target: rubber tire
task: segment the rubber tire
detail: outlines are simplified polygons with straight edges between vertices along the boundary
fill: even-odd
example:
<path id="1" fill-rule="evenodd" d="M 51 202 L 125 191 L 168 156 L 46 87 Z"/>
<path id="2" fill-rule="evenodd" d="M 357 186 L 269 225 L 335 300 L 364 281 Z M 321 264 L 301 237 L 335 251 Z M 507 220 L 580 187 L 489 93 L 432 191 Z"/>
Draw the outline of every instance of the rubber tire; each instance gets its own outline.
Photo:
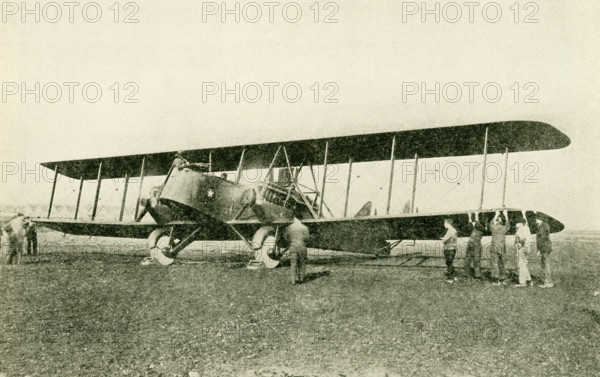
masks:
<path id="1" fill-rule="evenodd" d="M 150 235 L 148 239 L 148 245 L 150 252 L 151 257 L 154 257 L 160 264 L 165 265 L 171 265 L 175 259 L 171 257 L 170 252 L 165 253 L 164 248 L 160 248 L 159 244 L 162 238 L 169 237 L 167 234 L 168 230 L 163 228 L 156 228 Z"/>
<path id="2" fill-rule="evenodd" d="M 271 226 L 263 226 L 256 232 L 253 238 L 252 243 L 253 248 L 255 252 L 255 260 L 261 261 L 266 268 L 275 268 L 280 265 L 280 261 L 272 258 L 269 254 L 271 253 L 273 249 L 278 247 L 275 243 L 275 229 Z"/>

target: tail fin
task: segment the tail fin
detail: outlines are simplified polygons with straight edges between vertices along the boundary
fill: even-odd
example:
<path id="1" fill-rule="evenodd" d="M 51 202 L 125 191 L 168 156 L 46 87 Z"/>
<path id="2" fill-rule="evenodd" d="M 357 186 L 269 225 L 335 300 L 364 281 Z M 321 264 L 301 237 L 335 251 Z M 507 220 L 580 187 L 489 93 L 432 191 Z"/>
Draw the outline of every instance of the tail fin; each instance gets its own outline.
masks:
<path id="1" fill-rule="evenodd" d="M 367 201 L 363 206 L 357 213 L 355 216 L 356 217 L 363 217 L 370 216 L 371 214 L 372 203 L 371 201 Z"/>

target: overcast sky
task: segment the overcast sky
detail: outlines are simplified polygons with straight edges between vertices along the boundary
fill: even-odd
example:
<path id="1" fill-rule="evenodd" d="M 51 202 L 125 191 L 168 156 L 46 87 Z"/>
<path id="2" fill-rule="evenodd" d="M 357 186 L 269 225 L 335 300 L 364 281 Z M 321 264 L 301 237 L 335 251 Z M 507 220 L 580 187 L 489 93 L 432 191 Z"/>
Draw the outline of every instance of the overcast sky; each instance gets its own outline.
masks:
<path id="1" fill-rule="evenodd" d="M 41 172 L 22 176 L 23 168 L 34 170 L 38 162 L 228 145 L 509 120 L 535 120 L 550 123 L 569 136 L 572 144 L 566 149 L 510 155 L 507 206 L 541 210 L 564 222 L 569 230 L 600 228 L 599 162 L 599 52 L 596 20 L 600 17 L 600 4 L 593 1 L 566 2 L 554 0 L 539 2 L 480 2 L 470 8 L 462 3 L 426 3 L 431 13 L 423 13 L 421 2 L 371 1 L 250 3 L 226 2 L 231 13 L 224 13 L 220 3 L 193 1 L 118 3 L 111 2 L 83 3 L 74 8 L 45 2 L 28 2 L 28 14 L 19 3 L 3 2 L 0 36 L 2 99 L 0 106 L 2 179 L 0 204 L 47 203 L 51 187 Z M 431 177 L 418 185 L 417 204 L 421 211 L 476 209 L 479 203 L 480 170 L 472 183 L 435 182 Z M 358 210 L 366 200 L 373 200 L 379 214 L 384 212 L 390 162 L 382 162 L 370 167 L 356 166 L 350 211 Z M 402 162 L 398 162 L 391 212 L 399 212 L 410 195 L 411 181 L 402 180 Z M 339 184 L 332 184 L 326 197 L 335 213 L 340 214 L 347 170 L 338 168 Z M 501 182 L 486 184 L 485 208 L 501 205 Z M 56 198 L 74 206 L 74 187 L 62 181 Z M 119 200 L 119 182 L 103 185 L 103 193 Z M 480 155 L 466 159 L 440 160 L 441 164 L 481 161 Z M 84 200 L 93 200 L 93 187 L 86 184 Z M 127 201 L 134 202 L 137 189 L 131 189 Z M 502 155 L 489 157 L 503 167 Z M 436 161 L 425 160 L 426 167 L 433 169 Z M 221 82 L 229 92 L 222 99 Z M 236 102 L 236 82 L 239 86 L 240 101 Z M 365 148 L 390 148 L 373 144 Z M 423 99 L 421 89 L 429 90 Z"/>

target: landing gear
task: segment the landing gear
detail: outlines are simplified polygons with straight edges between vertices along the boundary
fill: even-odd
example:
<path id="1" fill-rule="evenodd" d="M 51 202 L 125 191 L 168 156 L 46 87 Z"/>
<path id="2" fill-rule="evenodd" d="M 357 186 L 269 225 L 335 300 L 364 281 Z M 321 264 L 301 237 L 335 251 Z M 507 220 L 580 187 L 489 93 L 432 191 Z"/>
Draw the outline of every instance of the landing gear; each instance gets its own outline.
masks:
<path id="1" fill-rule="evenodd" d="M 158 228 L 153 231 L 149 237 L 148 241 L 148 245 L 150 250 L 150 257 L 158 261 L 162 265 L 171 265 L 174 261 L 174 256 L 172 252 L 173 246 L 173 241 L 168 229 Z"/>
<path id="2" fill-rule="evenodd" d="M 252 246 L 255 252 L 255 258 L 249 265 L 249 267 L 257 263 L 262 263 L 267 268 L 274 268 L 279 265 L 282 254 L 281 248 L 277 245 L 276 234 L 276 229 L 271 226 L 263 226 L 255 234 L 252 241 Z"/>

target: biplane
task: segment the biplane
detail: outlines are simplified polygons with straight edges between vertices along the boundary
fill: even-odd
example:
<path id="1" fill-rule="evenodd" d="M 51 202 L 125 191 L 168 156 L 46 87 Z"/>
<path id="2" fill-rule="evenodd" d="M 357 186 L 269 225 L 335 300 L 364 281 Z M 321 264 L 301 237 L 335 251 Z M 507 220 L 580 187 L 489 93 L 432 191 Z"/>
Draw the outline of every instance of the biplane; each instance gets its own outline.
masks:
<path id="1" fill-rule="evenodd" d="M 504 154 L 507 167 L 509 153 L 558 149 L 570 145 L 570 139 L 559 130 L 546 123 L 530 121 L 507 121 L 501 122 L 344 136 L 327 138 L 217 147 L 182 151 L 186 160 L 170 152 L 51 162 L 41 164 L 55 173 L 47 217 L 34 220 L 39 224 L 61 232 L 78 235 L 139 238 L 147 238 L 151 257 L 166 265 L 171 264 L 179 252 L 196 240 L 242 240 L 255 253 L 252 263 L 276 268 L 286 245 L 281 235 L 296 215 L 309 228 L 311 236 L 308 246 L 313 248 L 385 255 L 397 243 L 403 240 L 438 240 L 444 232 L 443 218 L 451 217 L 461 237 L 470 235 L 469 214 L 478 212 L 482 223 L 492 219 L 497 209 L 482 209 L 485 179 L 482 175 L 480 208 L 457 212 L 419 213 L 415 211 L 416 173 L 419 159 L 458 156 L 482 155 L 484 167 L 488 154 Z M 390 166 L 386 213 L 373 215 L 368 204 L 355 216 L 347 216 L 353 162 L 388 161 Z M 331 164 L 348 164 L 348 175 L 343 216 L 331 216 L 325 201 L 326 179 L 312 189 L 298 183 L 298 172 L 304 167 L 322 166 L 325 176 Z M 395 160 L 414 160 L 415 168 L 412 195 L 408 210 L 400 214 L 389 214 Z M 102 180 L 123 177 L 125 186 L 119 221 L 105 221 L 95 219 Z M 80 180 L 76 209 L 72 219 L 53 219 L 51 213 L 58 174 Z M 78 220 L 82 183 L 87 180 L 97 181 L 95 198 L 90 220 Z M 138 175 L 140 179 L 135 211 L 136 220 L 123 221 L 123 212 L 129 179 Z M 501 210 L 507 210 L 512 225 L 517 217 L 525 216 L 534 234 L 536 231 L 536 211 L 517 208 L 505 208 L 506 172 Z M 267 170 L 266 176 L 258 182 L 246 185 L 239 180 L 242 170 L 251 168 Z M 153 188 L 150 197 L 141 198 L 143 179 L 150 176 L 165 176 L 164 184 Z M 562 222 L 542 213 L 547 219 L 552 233 L 564 229 Z M 141 212 L 149 213 L 154 223 L 139 222 Z M 229 180 L 220 173 L 237 171 L 236 178 Z M 283 174 L 284 180 L 274 177 L 274 169 Z M 514 224 L 509 234 L 516 232 Z"/>

